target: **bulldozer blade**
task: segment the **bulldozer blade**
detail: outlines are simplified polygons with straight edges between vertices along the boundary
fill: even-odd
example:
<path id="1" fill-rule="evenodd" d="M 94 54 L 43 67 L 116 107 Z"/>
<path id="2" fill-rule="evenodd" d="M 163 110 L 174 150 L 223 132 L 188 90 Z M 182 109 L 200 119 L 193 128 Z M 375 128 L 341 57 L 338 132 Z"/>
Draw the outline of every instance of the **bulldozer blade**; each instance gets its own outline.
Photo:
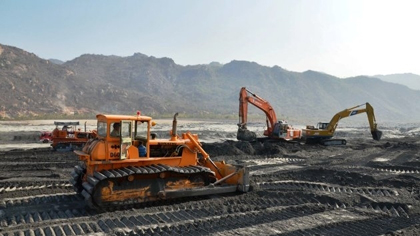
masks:
<path id="1" fill-rule="evenodd" d="M 200 196 L 207 195 L 220 194 L 236 192 L 238 191 L 238 187 L 236 186 L 222 186 L 218 187 L 214 186 L 208 186 L 210 187 L 205 187 L 193 189 L 171 190 L 162 191 L 158 193 L 158 195 L 161 199 L 178 198 L 185 197 Z"/>
<path id="2" fill-rule="evenodd" d="M 372 133 L 372 138 L 377 141 L 379 141 L 381 139 L 382 135 L 382 131 L 378 130 L 370 132 Z"/>
<path id="3" fill-rule="evenodd" d="M 239 128 L 237 134 L 237 139 L 241 141 L 256 141 L 257 139 L 256 134 L 254 132 L 247 130 L 249 129 L 243 128 Z"/>
<path id="4" fill-rule="evenodd" d="M 230 174 L 217 181 L 206 186 L 194 188 L 186 189 L 173 189 L 160 191 L 158 194 L 159 198 L 163 199 L 170 198 L 188 197 L 197 196 L 207 195 L 228 193 L 239 192 L 247 192 L 250 190 L 249 177 L 249 173 L 247 167 L 235 166 L 239 168 Z M 242 176 L 238 181 L 238 182 L 234 184 L 230 184 L 224 183 L 226 180 L 237 174 L 241 174 Z"/>

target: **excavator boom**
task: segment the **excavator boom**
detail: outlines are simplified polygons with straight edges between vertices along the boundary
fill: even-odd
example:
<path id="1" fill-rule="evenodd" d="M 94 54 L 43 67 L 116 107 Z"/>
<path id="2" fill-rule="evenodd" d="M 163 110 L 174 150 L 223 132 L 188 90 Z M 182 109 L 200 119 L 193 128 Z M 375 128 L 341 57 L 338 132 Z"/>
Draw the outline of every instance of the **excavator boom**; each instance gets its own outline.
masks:
<path id="1" fill-rule="evenodd" d="M 239 114 L 240 122 L 238 125 L 242 127 L 246 127 L 247 121 L 248 107 L 248 103 L 250 103 L 264 112 L 266 116 L 267 126 L 267 132 L 272 129 L 272 124 L 274 124 L 277 120 L 276 114 L 270 103 L 244 87 L 242 87 L 240 92 L 239 101 Z M 252 96 L 248 96 L 249 93 Z"/>

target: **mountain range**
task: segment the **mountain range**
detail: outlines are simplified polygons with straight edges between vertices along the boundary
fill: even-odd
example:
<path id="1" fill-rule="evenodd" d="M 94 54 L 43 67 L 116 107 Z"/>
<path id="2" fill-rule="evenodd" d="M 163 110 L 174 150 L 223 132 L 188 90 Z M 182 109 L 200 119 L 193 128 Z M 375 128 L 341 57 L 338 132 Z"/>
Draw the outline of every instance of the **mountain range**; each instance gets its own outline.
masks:
<path id="1" fill-rule="evenodd" d="M 40 58 L 34 54 L 15 47 L 0 44 L 0 113 L 2 118 L 9 118 L 49 116 L 64 114 L 80 114 L 93 115 L 98 113 L 133 114 L 139 109 L 143 114 L 158 118 L 167 117 L 176 112 L 188 117 L 207 118 L 232 118 L 238 116 L 238 101 L 240 88 L 245 87 L 266 100 L 273 106 L 278 118 L 304 122 L 329 121 L 334 114 L 343 109 L 368 102 L 374 107 L 377 121 L 403 123 L 418 122 L 420 117 L 420 91 L 398 83 L 383 81 L 394 79 L 394 76 L 360 76 L 342 79 L 323 73 L 309 70 L 301 73 L 286 70 L 278 66 L 268 67 L 252 62 L 235 60 L 225 64 L 215 62 L 208 64 L 181 66 L 169 58 L 158 58 L 137 53 L 127 57 L 85 54 L 70 61 L 48 60 Z M 261 111 L 251 106 L 250 115 L 265 117 Z"/>
<path id="2" fill-rule="evenodd" d="M 420 75 L 418 75 L 410 73 L 402 73 L 404 74 L 400 74 L 380 75 L 376 75 L 372 77 L 375 77 L 381 79 L 381 80 L 393 83 L 400 84 L 404 85 L 412 89 L 416 90 L 420 90 Z"/>

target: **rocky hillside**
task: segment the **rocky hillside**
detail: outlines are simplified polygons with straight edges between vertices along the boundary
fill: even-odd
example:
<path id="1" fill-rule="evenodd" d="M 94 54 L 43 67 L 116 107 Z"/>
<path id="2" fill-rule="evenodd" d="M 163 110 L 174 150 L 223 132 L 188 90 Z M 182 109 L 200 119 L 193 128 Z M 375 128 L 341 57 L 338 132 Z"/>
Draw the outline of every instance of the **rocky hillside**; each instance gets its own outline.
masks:
<path id="1" fill-rule="evenodd" d="M 58 113 L 78 110 L 85 113 L 88 109 L 78 106 L 80 103 L 80 92 L 81 82 L 79 78 L 75 76 L 73 71 L 65 67 L 54 64 L 35 55 L 14 47 L 0 45 L 0 91 L 1 111 L 3 116 L 8 117 L 13 117 L 39 114 L 46 113 Z"/>
<path id="2" fill-rule="evenodd" d="M 265 67 L 254 62 L 234 61 L 226 64 L 212 63 L 204 65 L 182 66 L 176 64 L 171 58 L 156 58 L 138 53 L 128 57 L 93 55 L 84 55 L 62 64 L 55 64 L 15 47 L 0 45 L 0 60 L 1 110 L 3 117 L 14 117 L 41 114 L 106 113 L 126 113 L 131 114 L 140 109 L 143 113 L 157 117 L 177 112 L 197 117 L 233 117 L 237 115 L 239 91 L 241 87 L 246 87 L 270 102 L 280 119 L 290 119 L 308 122 L 315 122 L 319 120 L 328 120 L 337 112 L 345 108 L 368 102 L 375 108 L 376 117 L 378 121 L 414 122 L 420 119 L 420 91 L 413 90 L 401 85 L 385 82 L 375 78 L 361 77 L 342 79 L 322 73 L 311 71 L 300 73 L 285 70 L 280 67 Z M 262 112 L 251 106 L 250 113 L 262 115 Z"/>

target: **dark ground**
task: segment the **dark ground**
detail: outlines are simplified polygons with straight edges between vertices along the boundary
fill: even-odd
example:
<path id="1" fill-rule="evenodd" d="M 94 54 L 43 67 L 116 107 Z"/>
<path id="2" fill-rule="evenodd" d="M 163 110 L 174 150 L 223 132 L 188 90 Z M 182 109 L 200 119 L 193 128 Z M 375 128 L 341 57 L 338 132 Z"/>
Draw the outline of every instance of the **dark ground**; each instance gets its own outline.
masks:
<path id="1" fill-rule="evenodd" d="M 208 196 L 148 204 L 123 210 L 99 211 L 88 209 L 80 196 L 76 195 L 69 181 L 71 169 L 79 162 L 74 153 L 58 153 L 46 148 L 24 150 L 20 149 L 0 152 L 0 235 L 196 235 L 420 235 L 420 135 L 410 135 L 404 138 L 383 138 L 380 142 L 362 138 L 350 138 L 345 146 L 328 147 L 316 145 L 306 145 L 299 142 L 292 143 L 274 142 L 251 143 L 236 141 L 203 144 L 204 148 L 214 160 L 223 160 L 248 166 L 253 190 L 245 194 Z M 22 137 L 12 142 L 29 141 L 30 137 Z"/>

